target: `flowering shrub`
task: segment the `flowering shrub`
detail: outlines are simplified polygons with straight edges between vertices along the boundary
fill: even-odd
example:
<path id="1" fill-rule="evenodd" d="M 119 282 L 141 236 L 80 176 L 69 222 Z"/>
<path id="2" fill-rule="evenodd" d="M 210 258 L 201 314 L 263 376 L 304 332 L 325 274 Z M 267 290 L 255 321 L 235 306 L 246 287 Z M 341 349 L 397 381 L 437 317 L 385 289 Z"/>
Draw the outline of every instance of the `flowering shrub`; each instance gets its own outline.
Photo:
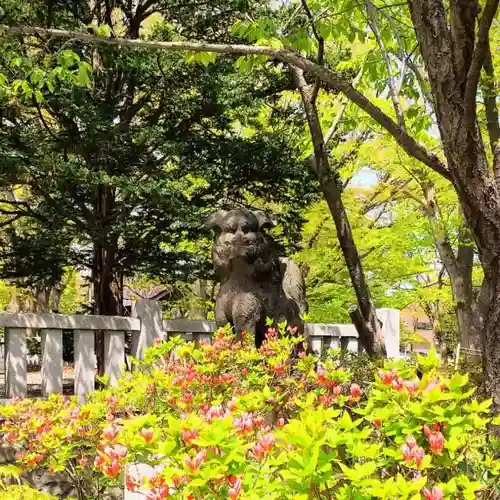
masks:
<path id="1" fill-rule="evenodd" d="M 25 400 L 0 408 L 4 440 L 18 447 L 18 463 L 26 470 L 40 468 L 65 474 L 74 485 L 79 498 L 102 498 L 107 489 L 124 483 L 129 490 L 143 492 L 146 499 L 176 498 L 199 499 L 398 499 L 487 498 L 495 492 L 500 465 L 497 458 L 498 442 L 488 435 L 490 401 L 476 401 L 465 376 L 457 373 L 450 377 L 439 373 L 437 360 L 432 356 L 418 360 L 422 379 L 416 378 L 416 367 L 402 361 L 388 362 L 374 373 L 371 383 L 356 380 L 337 354 L 318 364 L 314 356 L 301 353 L 293 363 L 289 358 L 297 341 L 281 336 L 272 328 L 263 346 L 257 351 L 249 337 L 239 346 L 223 329 L 216 334 L 212 344 L 199 347 L 176 338 L 154 345 L 132 373 L 125 374 L 117 387 L 94 392 L 84 404 L 57 395 L 39 403 Z M 126 474 L 126 464 L 145 463 L 158 467 L 156 475 L 143 479 Z"/>

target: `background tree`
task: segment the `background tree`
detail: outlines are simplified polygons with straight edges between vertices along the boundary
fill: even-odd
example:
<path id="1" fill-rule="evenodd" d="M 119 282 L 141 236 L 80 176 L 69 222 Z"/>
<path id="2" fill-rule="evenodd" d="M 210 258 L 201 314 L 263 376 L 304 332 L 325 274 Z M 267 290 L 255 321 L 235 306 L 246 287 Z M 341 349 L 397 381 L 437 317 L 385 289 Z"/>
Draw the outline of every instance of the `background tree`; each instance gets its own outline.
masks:
<path id="1" fill-rule="evenodd" d="M 237 74 L 228 60 L 209 66 L 187 63 L 180 55 L 141 53 L 127 54 L 110 47 L 96 48 L 75 45 L 75 52 L 40 39 L 8 40 L 9 48 L 2 63 L 9 80 L 27 83 L 12 87 L 4 97 L 6 102 L 0 142 L 4 162 L 3 184 L 23 186 L 23 199 L 5 200 L 3 212 L 24 221 L 22 227 L 15 223 L 6 235 L 3 277 L 23 279 L 52 286 L 60 280 L 63 267 L 70 265 L 90 269 L 95 314 L 122 315 L 123 280 L 138 273 L 161 276 L 163 280 L 189 280 L 208 269 L 208 241 L 197 250 L 194 241 L 204 236 L 200 225 L 207 213 L 222 204 L 274 203 L 283 215 L 284 237 L 280 243 L 293 246 L 299 239 L 301 209 L 310 200 L 312 179 L 305 174 L 285 136 L 273 129 L 272 119 L 264 129 L 251 109 L 265 100 L 283 85 L 272 71 L 263 71 L 252 79 Z M 34 11 L 32 23 L 70 27 L 92 22 L 110 22 L 112 31 L 130 38 L 139 37 L 139 26 L 156 13 L 156 20 L 150 24 L 150 34 L 168 39 L 172 36 L 172 23 L 183 26 L 186 33 L 212 33 L 219 39 L 231 39 L 226 29 L 237 10 L 237 1 L 224 15 L 224 23 L 215 7 L 203 22 L 195 5 L 166 8 L 160 1 L 132 12 L 117 11 L 113 3 L 97 2 L 93 7 L 82 1 L 69 7 L 57 4 L 51 11 Z M 92 69 L 92 82 L 84 72 L 81 83 L 71 78 L 42 78 L 38 71 L 48 57 L 70 76 Z M 248 115 L 245 136 L 234 118 L 236 110 Z M 272 182 L 274 189 L 270 192 L 266 186 Z"/>

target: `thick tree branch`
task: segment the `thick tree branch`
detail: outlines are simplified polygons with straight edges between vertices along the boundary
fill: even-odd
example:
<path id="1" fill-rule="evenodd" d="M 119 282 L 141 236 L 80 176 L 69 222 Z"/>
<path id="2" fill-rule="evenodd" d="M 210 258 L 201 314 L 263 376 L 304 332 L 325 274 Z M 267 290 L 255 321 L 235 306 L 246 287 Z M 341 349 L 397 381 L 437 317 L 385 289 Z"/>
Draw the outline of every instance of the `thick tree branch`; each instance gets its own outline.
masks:
<path id="1" fill-rule="evenodd" d="M 455 85 L 455 77 L 453 59 L 453 45 L 449 28 L 443 0 L 408 0 L 413 25 L 415 29 L 420 50 L 424 60 L 429 78 L 435 91 L 443 88 L 447 99 L 452 99 Z M 440 103 L 436 101 L 436 107 L 439 108 Z"/>
<path id="2" fill-rule="evenodd" d="M 195 52 L 210 52 L 236 55 L 261 55 L 284 62 L 297 67 L 319 78 L 333 88 L 337 89 L 374 119 L 381 126 L 393 136 L 406 153 L 423 163 L 447 179 L 451 181 L 451 174 L 442 161 L 435 155 L 429 152 L 378 107 L 370 101 L 347 81 L 332 71 L 311 61 L 297 53 L 286 49 L 276 49 L 265 46 L 251 46 L 236 44 L 218 44 L 191 42 L 186 41 L 174 42 L 145 41 L 136 39 L 106 38 L 72 31 L 31 27 L 12 27 L 0 25 L 0 34 L 4 32 L 21 35 L 39 35 L 60 38 L 71 38 L 85 43 L 102 44 L 153 50 L 164 50 L 182 52 L 190 51 Z"/>
<path id="3" fill-rule="evenodd" d="M 494 153 L 493 165 L 495 177 L 496 179 L 497 185 L 500 186 L 500 141 L 498 141 Z"/>
<path id="4" fill-rule="evenodd" d="M 342 199 L 341 192 L 336 180 L 333 176 L 330 168 L 328 155 L 325 145 L 317 108 L 312 98 L 312 92 L 306 81 L 302 70 L 292 66 L 291 70 L 302 100 L 314 148 L 315 164 L 314 169 L 324 196 L 333 218 L 337 232 L 337 236 L 349 273 L 358 303 L 356 307 L 359 322 L 355 324 L 362 344 L 369 355 L 374 356 L 382 354 L 384 347 L 374 305 L 368 287 L 357 248 L 354 239 L 351 226 Z"/>
<path id="5" fill-rule="evenodd" d="M 464 101 L 465 111 L 465 116 L 469 116 L 471 120 L 475 120 L 475 116 L 476 96 L 481 70 L 482 69 L 489 45 L 488 42 L 490 29 L 498 8 L 500 0 L 487 0 L 484 10 L 479 23 L 478 35 L 467 76 Z"/>
<path id="6" fill-rule="evenodd" d="M 459 85 L 463 88 L 470 65 L 474 48 L 475 30 L 475 23 L 479 8 L 477 0 L 450 0 L 451 22 L 451 32 L 453 43 L 453 53 L 456 77 L 459 81 Z"/>

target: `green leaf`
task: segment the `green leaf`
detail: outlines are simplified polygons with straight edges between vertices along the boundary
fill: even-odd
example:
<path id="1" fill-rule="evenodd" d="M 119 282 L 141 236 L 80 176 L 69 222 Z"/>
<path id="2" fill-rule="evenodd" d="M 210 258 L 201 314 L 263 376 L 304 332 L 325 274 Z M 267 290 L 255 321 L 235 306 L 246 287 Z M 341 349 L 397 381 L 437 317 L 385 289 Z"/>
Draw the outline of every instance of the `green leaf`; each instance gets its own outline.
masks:
<path id="1" fill-rule="evenodd" d="M 468 374 L 466 373 L 463 375 L 459 374 L 461 373 L 456 372 L 448 382 L 447 384 L 450 390 L 455 391 L 456 391 L 466 385 L 468 381 Z"/>
<path id="2" fill-rule="evenodd" d="M 90 81 L 91 65 L 84 61 L 79 64 L 77 75 L 76 78 L 76 82 L 80 85 L 84 87 L 88 87 L 90 85 Z"/>
<path id="3" fill-rule="evenodd" d="M 95 30 L 96 35 L 99 36 L 106 37 L 106 38 L 110 36 L 112 32 L 110 27 L 106 24 L 104 24 L 96 27 Z"/>
<path id="4" fill-rule="evenodd" d="M 78 54 L 71 50 L 65 49 L 60 52 L 57 56 L 57 62 L 61 67 L 65 69 L 70 67 L 80 62 L 80 58 Z"/>
<path id="5" fill-rule="evenodd" d="M 35 99 L 38 104 L 40 104 L 44 101 L 44 97 L 42 93 L 39 89 L 36 89 L 34 93 Z"/>

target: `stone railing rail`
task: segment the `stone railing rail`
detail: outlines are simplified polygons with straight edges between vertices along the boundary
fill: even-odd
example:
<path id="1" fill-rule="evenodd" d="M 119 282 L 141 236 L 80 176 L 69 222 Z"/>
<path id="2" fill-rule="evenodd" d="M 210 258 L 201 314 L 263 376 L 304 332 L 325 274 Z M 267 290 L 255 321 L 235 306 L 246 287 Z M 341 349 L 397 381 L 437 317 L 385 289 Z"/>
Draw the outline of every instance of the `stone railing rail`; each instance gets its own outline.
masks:
<path id="1" fill-rule="evenodd" d="M 125 358 L 125 332 L 132 332 L 131 352 L 135 358 L 142 359 L 145 348 L 153 344 L 155 338 L 165 338 L 171 335 L 181 335 L 187 340 L 198 342 L 203 339 L 209 341 L 216 328 L 215 322 L 200 320 L 162 320 L 161 306 L 157 301 L 141 300 L 134 305 L 133 317 L 16 313 L 0 313 L 0 327 L 5 328 L 5 397 L 9 399 L 27 396 L 27 359 L 26 338 L 28 329 L 40 330 L 41 336 L 41 382 L 42 396 L 62 392 L 63 382 L 63 330 L 72 330 L 74 334 L 75 379 L 74 395 L 83 396 L 95 389 L 95 331 L 104 331 L 104 366 L 110 385 L 115 385 L 122 374 Z M 319 353 L 325 348 L 343 348 L 353 352 L 359 352 L 358 335 L 353 325 L 306 324 L 306 332 L 313 350 Z M 388 356 L 399 356 L 399 310 L 381 309 L 378 314 L 383 326 Z"/>

